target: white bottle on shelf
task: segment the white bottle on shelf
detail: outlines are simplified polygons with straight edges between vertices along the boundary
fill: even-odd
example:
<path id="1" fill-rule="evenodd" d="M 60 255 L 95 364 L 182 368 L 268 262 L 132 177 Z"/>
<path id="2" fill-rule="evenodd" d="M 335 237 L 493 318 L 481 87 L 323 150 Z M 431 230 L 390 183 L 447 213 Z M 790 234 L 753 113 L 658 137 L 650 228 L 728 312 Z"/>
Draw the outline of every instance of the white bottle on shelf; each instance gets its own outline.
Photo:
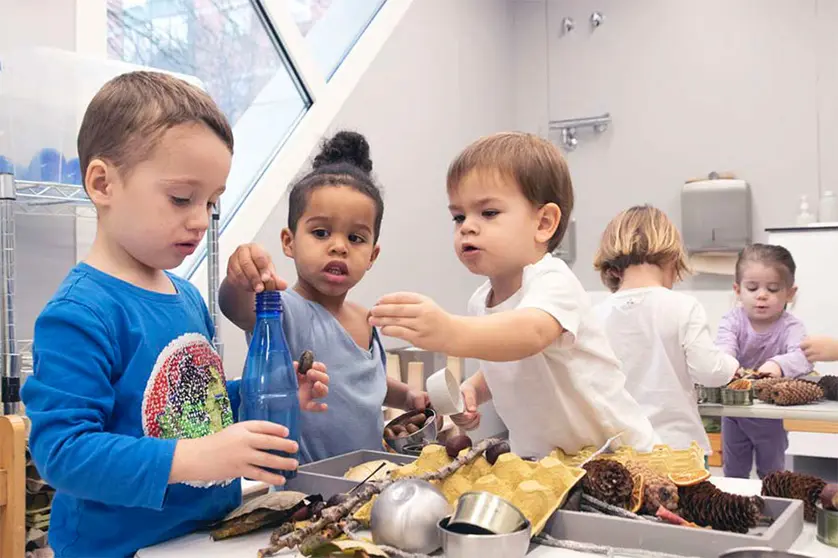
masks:
<path id="1" fill-rule="evenodd" d="M 819 204 L 819 222 L 824 223 L 829 223 L 838 221 L 838 200 L 833 191 L 827 190 L 822 193 Z"/>
<path id="2" fill-rule="evenodd" d="M 808 226 L 816 221 L 816 217 L 811 213 L 808 201 L 808 197 L 802 194 L 799 211 L 796 220 L 798 226 Z"/>

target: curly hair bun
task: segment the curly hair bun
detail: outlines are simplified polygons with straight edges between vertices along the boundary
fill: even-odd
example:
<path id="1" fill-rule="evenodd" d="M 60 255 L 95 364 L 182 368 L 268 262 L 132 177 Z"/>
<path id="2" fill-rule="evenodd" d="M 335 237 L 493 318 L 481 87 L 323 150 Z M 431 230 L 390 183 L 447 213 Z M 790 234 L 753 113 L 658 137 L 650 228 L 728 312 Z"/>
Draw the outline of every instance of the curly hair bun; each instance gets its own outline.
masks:
<path id="1" fill-rule="evenodd" d="M 324 166 L 345 163 L 353 165 L 366 173 L 372 172 L 373 164 L 370 158 L 370 147 L 365 137 L 357 132 L 347 131 L 340 131 L 331 138 L 325 141 L 318 155 L 314 159 L 312 167 L 316 170 Z"/>

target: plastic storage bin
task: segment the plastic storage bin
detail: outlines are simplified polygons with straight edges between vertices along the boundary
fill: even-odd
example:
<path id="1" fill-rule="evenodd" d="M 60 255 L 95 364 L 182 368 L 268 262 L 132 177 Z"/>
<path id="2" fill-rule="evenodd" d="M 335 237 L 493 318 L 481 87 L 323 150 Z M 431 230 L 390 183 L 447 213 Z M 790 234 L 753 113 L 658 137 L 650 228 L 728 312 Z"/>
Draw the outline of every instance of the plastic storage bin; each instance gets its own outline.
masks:
<path id="1" fill-rule="evenodd" d="M 119 61 L 81 56 L 74 52 L 47 48 L 28 49 L 0 52 L 0 172 L 13 172 L 18 180 L 42 182 L 55 182 L 80 185 L 83 181 L 76 146 L 77 131 L 87 106 L 94 95 L 107 81 L 120 74 L 145 68 Z M 202 88 L 203 84 L 195 77 L 173 74 Z"/>

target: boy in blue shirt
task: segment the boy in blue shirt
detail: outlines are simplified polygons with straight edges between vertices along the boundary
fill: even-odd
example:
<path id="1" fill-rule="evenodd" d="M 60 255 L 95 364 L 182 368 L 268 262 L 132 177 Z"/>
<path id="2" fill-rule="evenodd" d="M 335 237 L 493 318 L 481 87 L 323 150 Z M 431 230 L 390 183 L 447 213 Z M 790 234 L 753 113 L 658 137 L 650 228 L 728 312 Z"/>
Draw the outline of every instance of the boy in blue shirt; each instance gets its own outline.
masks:
<path id="1" fill-rule="evenodd" d="M 268 453 L 272 450 L 294 453 L 298 450 L 284 426 L 265 422 L 234 423 L 238 408 L 238 384 L 226 382 L 220 357 L 212 345 L 213 323 L 196 287 L 164 270 L 175 268 L 197 248 L 207 229 L 210 210 L 225 189 L 233 148 L 233 134 L 224 116 L 206 93 L 182 81 L 158 72 L 134 72 L 114 78 L 97 93 L 86 111 L 77 140 L 85 188 L 97 211 L 97 235 L 87 259 L 72 270 L 34 324 L 34 376 L 26 382 L 21 395 L 32 423 L 30 445 L 33 458 L 44 479 L 56 488 L 48 540 L 57 557 L 133 555 L 140 548 L 195 530 L 225 515 L 241 502 L 240 476 L 279 485 L 285 480 L 263 468 L 294 470 L 297 461 Z M 324 410 L 315 400 L 328 392 L 326 370 L 319 362 L 300 382 L 301 406 L 307 410 Z"/>

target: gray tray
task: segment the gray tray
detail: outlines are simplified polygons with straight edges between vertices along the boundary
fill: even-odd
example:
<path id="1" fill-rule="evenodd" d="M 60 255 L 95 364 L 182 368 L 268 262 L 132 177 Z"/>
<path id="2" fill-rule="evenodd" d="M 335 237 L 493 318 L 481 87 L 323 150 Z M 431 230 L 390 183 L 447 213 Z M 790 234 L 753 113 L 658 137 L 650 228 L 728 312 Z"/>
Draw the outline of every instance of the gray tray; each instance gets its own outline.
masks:
<path id="1" fill-rule="evenodd" d="M 286 485 L 287 489 L 309 494 L 321 494 L 325 500 L 338 493 L 346 493 L 359 483 L 342 477 L 349 469 L 369 461 L 383 459 L 399 465 L 404 465 L 415 461 L 416 457 L 412 456 L 365 450 L 360 450 L 354 452 L 307 464 L 299 467 L 296 477 L 288 481 Z"/>
<path id="2" fill-rule="evenodd" d="M 770 547 L 775 550 L 788 550 L 801 534 L 803 526 L 803 506 L 802 501 L 765 497 L 765 514 L 777 518 L 770 527 L 752 529 L 748 534 L 741 534 L 677 526 L 661 523 L 626 519 L 591 513 L 560 510 L 552 516 L 544 530 L 555 538 L 617 547 L 632 548 L 706 558 L 716 558 L 725 551 L 741 547 Z"/>

